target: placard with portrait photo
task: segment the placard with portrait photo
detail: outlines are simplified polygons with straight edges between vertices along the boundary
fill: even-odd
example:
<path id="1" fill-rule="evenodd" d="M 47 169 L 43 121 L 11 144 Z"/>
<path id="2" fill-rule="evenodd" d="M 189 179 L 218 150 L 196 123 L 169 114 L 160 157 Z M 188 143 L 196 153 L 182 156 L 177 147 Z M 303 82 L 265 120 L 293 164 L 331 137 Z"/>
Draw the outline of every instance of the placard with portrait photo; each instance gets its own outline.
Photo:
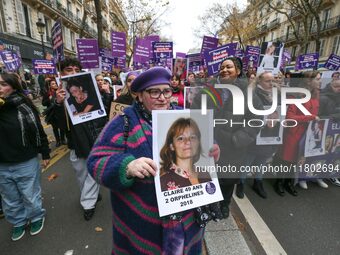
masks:
<path id="1" fill-rule="evenodd" d="M 329 120 L 327 119 L 323 119 L 325 120 L 314 120 L 309 122 L 309 125 L 306 134 L 305 148 L 304 155 L 305 157 L 309 157 L 321 155 L 327 154 L 326 153 L 325 143 L 326 139 L 326 134 Z"/>
<path id="2" fill-rule="evenodd" d="M 274 75 L 276 75 L 280 70 L 280 68 L 284 44 L 280 42 L 263 42 L 261 46 L 261 50 L 257 69 L 257 73 L 258 75 L 264 72 L 270 72 Z"/>
<path id="3" fill-rule="evenodd" d="M 211 110 L 207 112 L 207 115 L 202 115 L 200 110 L 175 110 L 171 111 L 152 111 L 153 129 L 153 158 L 156 163 L 159 170 L 155 178 L 155 185 L 160 216 L 170 215 L 179 212 L 220 201 L 223 199 L 217 176 L 213 158 L 208 156 L 209 149 L 213 147 L 213 115 Z"/>
<path id="4" fill-rule="evenodd" d="M 106 112 L 104 107 L 96 81 L 92 72 L 86 72 L 62 77 L 57 80 L 59 86 L 60 80 L 62 85 L 66 92 L 66 97 L 64 102 L 69 115 L 73 125 L 85 122 L 106 116 Z"/>

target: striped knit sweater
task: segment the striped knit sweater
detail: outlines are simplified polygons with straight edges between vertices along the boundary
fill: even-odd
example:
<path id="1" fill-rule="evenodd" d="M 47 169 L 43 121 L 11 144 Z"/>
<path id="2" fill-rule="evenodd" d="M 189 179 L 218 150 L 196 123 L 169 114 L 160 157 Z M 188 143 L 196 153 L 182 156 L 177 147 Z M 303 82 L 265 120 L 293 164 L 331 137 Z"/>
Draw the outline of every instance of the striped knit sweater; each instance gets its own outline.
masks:
<path id="1" fill-rule="evenodd" d="M 157 205 L 154 181 L 153 177 L 142 179 L 137 178 L 127 179 L 125 170 L 128 163 L 137 158 L 142 157 L 152 158 L 152 127 L 144 120 L 140 116 L 137 112 L 135 105 L 126 109 L 124 113 L 128 116 L 129 122 L 129 134 L 126 147 L 124 144 L 124 118 L 119 116 L 109 123 L 103 131 L 94 146 L 88 159 L 88 168 L 90 173 L 98 183 L 103 185 L 111 190 L 111 197 L 113 220 L 113 245 L 112 254 L 130 254 L 134 255 L 143 254 L 148 254 L 152 255 L 161 254 L 167 255 L 174 254 L 176 244 L 166 242 L 170 239 L 164 237 L 172 233 L 176 235 L 184 236 L 184 250 L 183 254 L 197 255 L 202 253 L 202 242 L 204 231 L 195 223 L 194 214 L 192 210 L 185 212 L 181 222 L 173 221 L 168 218 L 160 218 Z"/>

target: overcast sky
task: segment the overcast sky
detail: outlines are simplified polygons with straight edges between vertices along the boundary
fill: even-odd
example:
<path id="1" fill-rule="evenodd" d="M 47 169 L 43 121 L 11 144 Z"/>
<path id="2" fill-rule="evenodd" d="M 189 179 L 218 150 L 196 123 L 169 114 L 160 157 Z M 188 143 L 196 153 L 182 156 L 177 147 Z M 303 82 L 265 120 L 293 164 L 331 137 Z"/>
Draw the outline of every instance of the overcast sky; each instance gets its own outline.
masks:
<path id="1" fill-rule="evenodd" d="M 201 44 L 201 41 L 197 41 L 194 36 L 193 32 L 196 26 L 197 27 L 199 23 L 198 16 L 203 14 L 207 8 L 208 8 L 214 3 L 220 3 L 224 5 L 226 2 L 232 4 L 236 2 L 236 0 L 170 0 L 170 6 L 171 12 L 164 15 L 163 19 L 171 24 L 162 30 L 161 34 L 169 38 L 173 38 L 174 44 L 174 52 L 182 52 L 187 53 L 189 49 L 196 47 L 200 48 Z M 237 4 L 241 7 L 246 5 L 247 0 L 237 0 Z"/>

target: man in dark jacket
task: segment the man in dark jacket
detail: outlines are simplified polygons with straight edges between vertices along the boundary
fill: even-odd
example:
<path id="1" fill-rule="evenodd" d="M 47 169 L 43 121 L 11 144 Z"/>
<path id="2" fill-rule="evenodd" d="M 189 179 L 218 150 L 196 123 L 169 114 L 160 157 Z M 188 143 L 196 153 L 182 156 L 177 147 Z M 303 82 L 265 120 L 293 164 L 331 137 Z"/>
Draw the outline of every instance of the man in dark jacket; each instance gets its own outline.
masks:
<path id="1" fill-rule="evenodd" d="M 73 125 L 68 116 L 66 125 L 69 127 L 68 137 L 68 146 L 71 150 L 70 155 L 70 160 L 76 172 L 77 180 L 81 190 L 80 202 L 84 210 L 84 218 L 88 221 L 93 217 L 97 201 L 101 201 L 101 197 L 99 193 L 99 186 L 88 173 L 86 165 L 86 161 L 90 151 L 97 137 L 107 122 L 108 117 L 104 117 L 92 120 L 75 125 Z M 78 60 L 74 59 L 66 59 L 59 64 L 61 76 L 64 76 L 79 73 L 81 69 L 81 66 Z M 60 115 L 66 115 L 63 105 L 66 95 L 66 91 L 61 87 L 58 89 L 55 103 L 57 108 L 56 112 Z M 63 117 L 66 119 L 66 116 Z"/>
<path id="2" fill-rule="evenodd" d="M 327 88 L 325 88 L 322 92 L 320 96 L 320 101 L 319 116 L 324 117 L 329 117 L 336 120 L 336 121 L 340 121 L 340 79 L 334 79 Z M 331 178 L 330 180 L 334 185 L 339 186 L 340 186 L 340 180 L 337 178 Z"/>

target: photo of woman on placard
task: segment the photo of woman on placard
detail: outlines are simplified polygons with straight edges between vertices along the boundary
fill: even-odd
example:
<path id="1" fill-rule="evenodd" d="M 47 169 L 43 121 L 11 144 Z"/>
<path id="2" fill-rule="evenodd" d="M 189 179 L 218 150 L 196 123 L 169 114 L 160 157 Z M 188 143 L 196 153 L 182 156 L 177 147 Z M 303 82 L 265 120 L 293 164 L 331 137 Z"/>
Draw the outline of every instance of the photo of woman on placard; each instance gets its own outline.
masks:
<path id="1" fill-rule="evenodd" d="M 202 153 L 201 140 L 201 133 L 195 121 L 190 118 L 179 118 L 172 124 L 167 133 L 165 143 L 160 152 L 161 165 L 160 176 L 161 190 L 166 191 L 211 181 L 209 173 L 198 173 L 194 164 L 199 160 Z"/>
<path id="2" fill-rule="evenodd" d="M 90 95 L 83 84 L 75 77 L 74 77 L 67 80 L 67 84 L 66 88 L 70 95 L 70 96 L 67 100 L 68 103 L 74 116 L 77 115 L 101 109 L 97 98 Z"/>

